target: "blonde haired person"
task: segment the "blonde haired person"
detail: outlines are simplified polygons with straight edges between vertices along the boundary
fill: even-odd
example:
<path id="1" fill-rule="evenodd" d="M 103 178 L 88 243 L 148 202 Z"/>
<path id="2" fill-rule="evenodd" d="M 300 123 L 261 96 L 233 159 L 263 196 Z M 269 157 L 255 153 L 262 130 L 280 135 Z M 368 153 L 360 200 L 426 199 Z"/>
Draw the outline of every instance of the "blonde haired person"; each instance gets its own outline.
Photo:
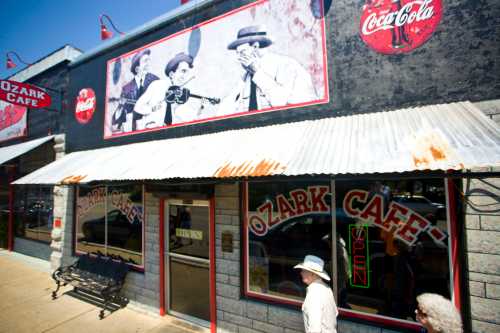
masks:
<path id="1" fill-rule="evenodd" d="M 415 311 L 417 320 L 427 329 L 428 333 L 463 333 L 462 325 L 462 321 L 459 313 L 453 304 L 449 300 L 438 294 L 426 293 L 417 296 L 417 308 Z"/>

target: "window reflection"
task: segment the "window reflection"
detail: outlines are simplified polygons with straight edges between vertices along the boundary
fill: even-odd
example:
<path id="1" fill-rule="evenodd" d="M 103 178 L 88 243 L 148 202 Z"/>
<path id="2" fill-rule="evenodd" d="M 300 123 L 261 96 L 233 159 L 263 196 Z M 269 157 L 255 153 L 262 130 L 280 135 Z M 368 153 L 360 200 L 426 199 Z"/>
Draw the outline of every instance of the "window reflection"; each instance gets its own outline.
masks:
<path id="1" fill-rule="evenodd" d="M 325 270 L 331 275 L 331 245 L 330 236 L 332 229 L 331 217 L 329 204 L 330 200 L 329 184 L 295 183 L 291 182 L 278 184 L 256 183 L 249 184 L 248 239 L 248 291 L 273 297 L 284 297 L 300 301 L 305 295 L 305 286 L 302 282 L 299 273 L 293 267 L 302 261 L 305 255 L 312 254 L 321 257 L 325 262 Z"/>
<path id="2" fill-rule="evenodd" d="M 51 233 L 53 225 L 53 187 L 41 186 L 27 186 L 25 187 L 20 187 L 16 190 L 14 200 L 14 208 L 13 213 L 15 228 L 15 232 L 16 236 L 49 243 L 51 242 Z M 5 211 L 2 215 L 8 220 L 8 205 Z"/>
<path id="3" fill-rule="evenodd" d="M 143 266 L 142 256 L 143 220 L 142 185 L 129 185 L 127 186 L 100 186 L 96 187 L 80 186 L 77 203 L 76 244 L 76 250 L 80 252 L 98 254 L 120 258 L 134 265 Z"/>
<path id="4" fill-rule="evenodd" d="M 415 296 L 424 292 L 434 292 L 449 298 L 449 263 L 447 243 L 448 235 L 443 180 L 403 180 L 405 181 L 343 182 L 336 182 L 336 207 L 342 207 L 342 212 L 337 212 L 337 220 L 336 229 L 343 246 L 337 246 L 337 258 L 343 258 L 337 264 L 340 307 L 407 320 L 415 320 Z M 341 265 L 347 253 L 350 269 L 343 269 Z"/>
<path id="5" fill-rule="evenodd" d="M 169 204 L 169 248 L 172 253 L 182 254 L 192 256 L 208 259 L 209 255 L 209 216 L 208 207 L 204 206 L 185 205 L 177 204 Z"/>
<path id="6" fill-rule="evenodd" d="M 335 277 L 333 288 L 337 291 L 336 301 L 341 308 L 400 319 L 414 321 L 415 296 L 425 292 L 438 293 L 450 299 L 450 281 L 447 220 L 444 181 L 439 179 L 417 179 L 419 180 L 335 181 L 335 225 L 330 208 L 331 197 L 328 183 L 289 182 L 285 183 L 248 183 L 247 235 L 248 243 L 245 292 L 250 296 L 267 297 L 276 301 L 296 301 L 299 305 L 305 295 L 305 287 L 293 266 L 300 262 L 307 254 L 317 255 L 325 261 L 325 269 Z M 336 267 L 332 267 L 331 252 L 336 253 Z"/>

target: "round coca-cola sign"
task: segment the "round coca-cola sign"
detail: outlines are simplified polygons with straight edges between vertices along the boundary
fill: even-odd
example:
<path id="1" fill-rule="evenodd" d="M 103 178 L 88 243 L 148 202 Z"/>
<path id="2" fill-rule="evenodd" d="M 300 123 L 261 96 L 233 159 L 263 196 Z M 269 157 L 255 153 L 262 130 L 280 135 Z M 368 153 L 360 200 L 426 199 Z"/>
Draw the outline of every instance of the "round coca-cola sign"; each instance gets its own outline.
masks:
<path id="1" fill-rule="evenodd" d="M 91 119 L 94 113 L 96 106 L 96 101 L 95 94 L 93 90 L 89 88 L 81 89 L 76 99 L 75 117 L 79 123 L 84 124 L 88 123 Z"/>
<path id="2" fill-rule="evenodd" d="M 363 41 L 370 47 L 376 51 L 385 54 L 392 54 L 407 53 L 420 46 L 430 38 L 441 20 L 442 14 L 442 4 L 441 0 L 366 0 L 360 22 L 360 34 Z"/>

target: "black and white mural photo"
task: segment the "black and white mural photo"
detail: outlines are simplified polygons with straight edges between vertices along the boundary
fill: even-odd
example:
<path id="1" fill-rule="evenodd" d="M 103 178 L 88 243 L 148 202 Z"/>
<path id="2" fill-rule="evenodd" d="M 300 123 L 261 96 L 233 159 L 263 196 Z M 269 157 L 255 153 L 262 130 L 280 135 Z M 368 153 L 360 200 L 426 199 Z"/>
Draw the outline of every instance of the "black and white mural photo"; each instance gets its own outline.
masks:
<path id="1" fill-rule="evenodd" d="M 326 60 L 325 29 L 320 0 L 307 1 L 299 0 L 263 0 L 258 1 L 174 34 L 138 49 L 108 61 L 107 70 L 106 112 L 104 134 L 106 138 L 225 118 L 329 102 Z"/>

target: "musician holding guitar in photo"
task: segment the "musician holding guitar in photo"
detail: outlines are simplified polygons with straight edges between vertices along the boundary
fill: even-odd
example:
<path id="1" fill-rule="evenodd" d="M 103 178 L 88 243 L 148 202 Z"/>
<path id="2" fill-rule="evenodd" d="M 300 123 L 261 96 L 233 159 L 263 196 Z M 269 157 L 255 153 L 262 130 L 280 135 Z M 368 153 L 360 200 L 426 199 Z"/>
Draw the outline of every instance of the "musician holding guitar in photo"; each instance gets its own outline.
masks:
<path id="1" fill-rule="evenodd" d="M 135 54 L 132 59 L 130 71 L 135 75 L 133 79 L 122 87 L 120 98 L 117 100 L 119 104 L 115 112 L 112 117 L 112 125 L 114 131 L 122 132 L 135 131 L 137 128 L 137 122 L 142 116 L 134 112 L 133 112 L 136 101 L 142 96 L 152 82 L 160 79 L 155 75 L 150 72 L 150 56 L 151 52 L 148 48 Z"/>
<path id="2" fill-rule="evenodd" d="M 216 98 L 209 98 L 193 94 L 184 86 L 194 78 L 193 69 L 193 57 L 184 53 L 179 53 L 172 58 L 167 64 L 165 68 L 165 73 L 168 79 L 154 81 L 143 95 L 137 102 L 133 110 L 141 115 L 142 119 L 137 124 L 137 130 L 165 126 L 173 124 L 183 123 L 200 119 L 210 117 L 209 106 L 217 104 L 221 101 Z"/>

